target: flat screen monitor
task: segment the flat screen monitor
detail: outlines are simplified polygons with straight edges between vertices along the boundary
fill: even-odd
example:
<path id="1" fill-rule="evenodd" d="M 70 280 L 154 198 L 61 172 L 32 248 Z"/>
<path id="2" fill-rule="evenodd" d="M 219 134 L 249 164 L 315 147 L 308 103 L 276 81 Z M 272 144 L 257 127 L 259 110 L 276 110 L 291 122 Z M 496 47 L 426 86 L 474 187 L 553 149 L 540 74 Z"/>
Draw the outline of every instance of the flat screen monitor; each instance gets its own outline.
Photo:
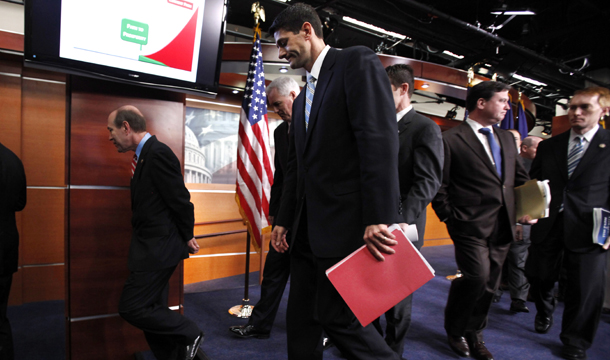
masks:
<path id="1" fill-rule="evenodd" d="M 131 83 L 170 90 L 207 96 L 215 96 L 218 90 L 221 58 L 226 26 L 227 0 L 27 0 L 25 4 L 25 46 L 24 57 L 25 65 L 69 73 Z"/>

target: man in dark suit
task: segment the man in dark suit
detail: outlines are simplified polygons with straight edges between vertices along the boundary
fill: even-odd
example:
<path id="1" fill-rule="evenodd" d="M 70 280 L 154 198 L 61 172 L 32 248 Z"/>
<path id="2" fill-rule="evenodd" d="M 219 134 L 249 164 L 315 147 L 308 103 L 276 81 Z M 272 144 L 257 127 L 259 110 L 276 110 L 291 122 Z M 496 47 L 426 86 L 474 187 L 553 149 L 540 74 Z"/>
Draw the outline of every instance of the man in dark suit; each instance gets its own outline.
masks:
<path id="1" fill-rule="evenodd" d="M 290 6 L 278 15 L 268 31 L 274 35 L 280 58 L 288 60 L 292 68 L 305 68 L 307 72 L 307 85 L 294 102 L 290 132 L 288 164 L 281 204 L 272 235 L 272 244 L 279 253 L 291 249 L 291 283 L 287 313 L 288 357 L 292 359 L 321 359 L 320 343 L 323 329 L 345 357 L 353 359 L 398 359 L 398 355 L 393 352 L 373 326 L 363 327 L 327 278 L 325 271 L 365 243 L 373 255 L 380 260 L 394 252 L 390 247 L 396 243 L 386 224 L 397 222 L 399 213 L 398 158 L 398 136 L 390 84 L 377 55 L 368 48 L 356 47 L 339 50 L 324 45 L 320 18 L 312 7 L 301 3 Z M 285 236 L 289 227 L 292 232 L 289 245 Z"/>
<path id="2" fill-rule="evenodd" d="M 230 326 L 230 331 L 237 336 L 244 338 L 255 337 L 263 339 L 268 338 L 273 325 L 290 272 L 290 257 L 288 253 L 279 253 L 270 245 L 266 259 L 263 274 L 263 281 L 261 285 L 261 296 L 254 308 L 247 324 L 242 326 Z M 300 87 L 292 78 L 284 76 L 276 79 L 267 86 L 266 92 L 269 103 L 284 122 L 277 127 L 274 133 L 275 149 L 275 157 L 274 162 L 275 166 L 274 179 L 271 191 L 271 197 L 269 207 L 269 223 L 274 224 L 274 219 L 279 209 L 287 164 L 288 150 L 288 137 L 292 114 L 292 104 L 300 92 Z"/>
<path id="3" fill-rule="evenodd" d="M 610 111 L 610 90 L 600 87 L 576 91 L 569 104 L 568 116 L 572 129 L 540 143 L 530 173 L 531 177 L 540 180 L 548 179 L 551 191 L 551 200 L 549 217 L 540 220 L 532 227 L 530 253 L 525 269 L 531 284 L 530 292 L 536 303 L 535 331 L 546 334 L 552 325 L 555 302 L 552 292 L 563 262 L 566 268 L 567 286 L 561 334 L 560 338 L 564 345 L 562 356 L 567 359 L 586 359 L 586 350 L 591 346 L 599 322 L 604 295 L 608 243 L 603 247 L 592 242 L 593 222 L 593 208 L 610 209 L 610 133 L 598 125 L 599 119 Z"/>
<path id="4" fill-rule="evenodd" d="M 391 85 L 395 105 L 398 124 L 399 144 L 399 155 L 398 168 L 402 209 L 402 219 L 401 228 L 409 224 L 416 225 L 418 233 L 419 240 L 414 243 L 418 250 L 423 246 L 426 221 L 426 208 L 436 194 L 441 184 L 443 160 L 444 155 L 441 131 L 437 124 L 430 119 L 417 113 L 411 104 L 411 97 L 414 91 L 413 69 L 408 64 L 396 64 L 386 68 Z M 412 302 L 413 295 L 410 295 L 385 313 L 386 323 L 385 340 L 388 344 L 397 354 L 403 355 L 405 338 L 411 322 Z M 383 332 L 377 319 L 374 324 L 381 333 Z"/>
<path id="5" fill-rule="evenodd" d="M 446 225 L 455 247 L 456 262 L 463 276 L 452 281 L 445 311 L 445 328 L 451 348 L 460 356 L 472 356 L 477 359 L 494 359 L 484 344 L 482 333 L 487 323 L 488 313 L 495 291 L 499 285 L 502 266 L 514 237 L 515 209 L 514 187 L 522 184 L 529 179 L 518 156 L 513 136 L 509 132 L 493 126 L 501 121 L 509 107 L 508 85 L 492 81 L 476 84 L 470 91 L 466 100 L 466 107 L 469 113 L 468 119 L 461 124 L 443 133 L 444 149 L 445 154 L 442 185 L 432 204 L 437 215 Z"/>
<path id="6" fill-rule="evenodd" d="M 525 274 L 525 266 L 528 255 L 528 250 L 531 243 L 530 237 L 532 225 L 526 224 L 517 224 L 515 230 L 515 238 L 511 245 L 504 265 L 502 278 L 506 283 L 509 290 L 511 299 L 510 312 L 522 312 L 529 313 L 529 308 L 526 306 L 530 285 Z M 508 130 L 513 134 L 520 149 L 519 155 L 526 171 L 530 170 L 532 162 L 535 157 L 538 143 L 544 139 L 536 136 L 529 136 L 521 141 L 520 135 L 517 131 Z M 499 288 L 495 291 L 494 302 L 498 302 L 503 293 L 503 289 Z"/>
<path id="7" fill-rule="evenodd" d="M 12 331 L 7 315 L 8 300 L 11 287 L 13 274 L 18 270 L 19 233 L 16 225 L 15 212 L 23 210 L 26 204 L 27 196 L 25 172 L 21 161 L 13 152 L 0 143 L 0 359 L 7 360 L 14 360 L 14 353 Z"/>
<path id="8" fill-rule="evenodd" d="M 132 231 L 128 263 L 130 274 L 124 286 L 119 305 L 119 313 L 127 322 L 144 331 L 147 342 L 157 359 L 193 359 L 203 338 L 203 334 L 195 323 L 182 315 L 168 308 L 169 280 L 179 262 L 188 257 L 188 253 L 196 253 L 199 247 L 193 235 L 194 221 L 194 208 L 190 200 L 190 195 L 184 184 L 179 160 L 168 146 L 162 143 L 146 131 L 146 122 L 141 112 L 133 106 L 128 105 L 113 111 L 108 119 L 109 140 L 113 142 L 119 152 L 134 151 L 133 176 L 131 181 Z"/>

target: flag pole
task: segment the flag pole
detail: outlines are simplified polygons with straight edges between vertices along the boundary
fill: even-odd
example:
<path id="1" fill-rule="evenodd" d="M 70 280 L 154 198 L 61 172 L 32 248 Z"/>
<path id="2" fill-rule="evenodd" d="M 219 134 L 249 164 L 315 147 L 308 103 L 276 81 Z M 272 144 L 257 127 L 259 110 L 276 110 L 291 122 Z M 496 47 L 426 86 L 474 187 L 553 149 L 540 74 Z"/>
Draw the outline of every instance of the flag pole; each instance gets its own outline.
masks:
<path id="1" fill-rule="evenodd" d="M 248 230 L 247 235 L 246 257 L 245 274 L 245 282 L 244 297 L 241 305 L 235 305 L 229 309 L 229 313 L 234 316 L 241 318 L 250 318 L 254 306 L 249 304 L 249 285 L 250 251 L 250 233 Z"/>

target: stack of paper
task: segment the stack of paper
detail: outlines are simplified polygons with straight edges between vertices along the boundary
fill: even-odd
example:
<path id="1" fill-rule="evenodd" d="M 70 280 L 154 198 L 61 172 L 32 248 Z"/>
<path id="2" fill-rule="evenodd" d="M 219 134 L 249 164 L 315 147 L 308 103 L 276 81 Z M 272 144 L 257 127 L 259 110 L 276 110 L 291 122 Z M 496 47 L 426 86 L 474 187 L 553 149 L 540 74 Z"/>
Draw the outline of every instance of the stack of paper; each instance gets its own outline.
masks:
<path id="1" fill-rule="evenodd" d="M 385 261 L 376 260 L 365 245 L 326 271 L 327 276 L 363 326 L 367 325 L 434 277 L 434 270 L 411 243 L 398 224 L 394 224 L 389 229 L 396 238 L 398 244 L 392 247 L 396 254 L 384 254 Z M 410 224 L 409 230 L 414 229 L 415 240 L 417 236 L 416 227 Z"/>
<path id="2" fill-rule="evenodd" d="M 550 188 L 548 184 L 548 180 L 540 181 L 533 179 L 518 187 L 515 187 L 516 213 L 517 220 L 526 215 L 529 215 L 531 219 L 537 219 L 549 217 L 549 209 L 551 198 Z"/>

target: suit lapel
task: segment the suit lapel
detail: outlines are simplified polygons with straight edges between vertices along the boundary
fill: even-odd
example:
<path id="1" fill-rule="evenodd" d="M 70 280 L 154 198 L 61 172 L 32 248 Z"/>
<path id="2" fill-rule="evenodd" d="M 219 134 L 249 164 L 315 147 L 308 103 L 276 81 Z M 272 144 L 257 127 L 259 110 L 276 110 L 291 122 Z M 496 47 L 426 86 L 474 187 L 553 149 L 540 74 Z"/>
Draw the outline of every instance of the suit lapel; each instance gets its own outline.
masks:
<path id="1" fill-rule="evenodd" d="M 331 48 L 324 59 L 316 86 L 307 131 L 305 148 L 307 148 L 311 134 L 314 130 L 316 125 L 321 104 L 324 98 L 325 93 L 328 86 L 331 81 L 333 74 L 332 68 L 335 62 L 337 53 L 339 50 Z"/>
<path id="2" fill-rule="evenodd" d="M 407 130 L 411 124 L 412 123 L 412 119 L 414 115 L 414 109 L 412 109 L 406 113 L 398 123 L 398 133 L 401 134 Z"/>
<path id="3" fill-rule="evenodd" d="M 500 179 L 496 169 L 490 159 L 488 155 L 486 150 L 481 142 L 468 123 L 464 122 L 458 126 L 460 126 L 458 135 L 466 144 L 481 160 L 492 173 L 499 179 Z"/>
<path id="4" fill-rule="evenodd" d="M 600 127 L 597 132 L 592 139 L 586 151 L 583 155 L 579 163 L 573 173 L 571 178 L 573 179 L 579 176 L 583 171 L 583 169 L 587 169 L 590 165 L 588 164 L 593 161 L 598 155 L 602 153 L 606 153 L 606 149 L 609 144 L 609 140 L 608 133 L 604 129 Z M 567 164 L 567 154 L 565 163 Z"/>

